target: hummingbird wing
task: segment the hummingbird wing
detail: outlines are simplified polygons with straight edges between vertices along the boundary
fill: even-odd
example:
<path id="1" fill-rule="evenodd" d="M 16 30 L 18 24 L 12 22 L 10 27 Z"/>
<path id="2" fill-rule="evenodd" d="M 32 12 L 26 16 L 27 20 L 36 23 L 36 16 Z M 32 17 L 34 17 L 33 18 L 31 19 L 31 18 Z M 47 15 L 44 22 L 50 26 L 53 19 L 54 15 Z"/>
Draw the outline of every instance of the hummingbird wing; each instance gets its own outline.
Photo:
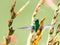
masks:
<path id="1" fill-rule="evenodd" d="M 25 26 L 27 27 L 21 27 L 17 29 L 28 30 L 32 30 L 32 26 Z"/>
<path id="2" fill-rule="evenodd" d="M 49 28 L 54 26 L 54 24 L 47 24 L 43 26 L 43 29 Z"/>

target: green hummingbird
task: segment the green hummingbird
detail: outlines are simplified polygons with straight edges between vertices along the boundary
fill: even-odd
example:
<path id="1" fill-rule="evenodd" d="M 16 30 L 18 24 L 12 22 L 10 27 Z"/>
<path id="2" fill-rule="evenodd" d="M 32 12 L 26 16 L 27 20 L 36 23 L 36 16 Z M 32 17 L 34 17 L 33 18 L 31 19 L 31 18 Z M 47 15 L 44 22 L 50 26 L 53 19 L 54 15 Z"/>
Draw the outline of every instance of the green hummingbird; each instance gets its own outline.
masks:
<path id="1" fill-rule="evenodd" d="M 33 26 L 29 26 L 17 28 L 19 29 L 30 30 L 37 32 L 38 29 L 42 30 L 41 31 L 46 28 L 48 28 L 52 26 L 54 26 L 54 24 L 50 24 L 44 25 L 44 22 L 45 18 L 43 18 L 39 24 L 39 20 L 38 19 L 34 20 L 34 22 Z"/>

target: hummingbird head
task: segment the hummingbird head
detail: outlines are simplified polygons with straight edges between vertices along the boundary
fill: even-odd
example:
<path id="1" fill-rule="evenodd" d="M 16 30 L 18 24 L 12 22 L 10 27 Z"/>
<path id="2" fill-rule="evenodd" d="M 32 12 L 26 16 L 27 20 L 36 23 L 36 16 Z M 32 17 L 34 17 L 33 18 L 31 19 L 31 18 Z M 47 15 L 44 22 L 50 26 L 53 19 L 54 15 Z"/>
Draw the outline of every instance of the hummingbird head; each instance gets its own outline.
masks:
<path id="1" fill-rule="evenodd" d="M 39 22 L 38 18 L 37 20 L 36 18 L 35 22 Z"/>
<path id="2" fill-rule="evenodd" d="M 34 21 L 35 22 L 33 26 L 33 28 L 36 32 L 39 27 L 39 19 L 36 18 Z"/>

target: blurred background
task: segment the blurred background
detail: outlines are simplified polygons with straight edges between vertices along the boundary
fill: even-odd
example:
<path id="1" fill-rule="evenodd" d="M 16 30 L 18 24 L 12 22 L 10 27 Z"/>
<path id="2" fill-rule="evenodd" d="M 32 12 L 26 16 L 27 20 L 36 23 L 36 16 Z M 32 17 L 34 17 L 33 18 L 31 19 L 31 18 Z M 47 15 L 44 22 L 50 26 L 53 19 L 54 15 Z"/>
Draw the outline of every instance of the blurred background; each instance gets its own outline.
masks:
<path id="1" fill-rule="evenodd" d="M 15 30 L 15 33 L 12 35 L 15 36 L 17 39 L 17 43 L 12 43 L 12 42 L 8 45 L 26 45 L 28 36 L 30 31 L 31 30 L 21 30 L 20 28 L 20 30 L 16 28 L 27 26 L 30 26 L 31 24 L 32 15 L 36 6 L 39 1 L 40 0 L 30 0 L 28 1 L 30 1 L 29 5 L 23 10 L 25 11 L 22 11 L 22 13 L 14 19 L 13 26 Z M 0 0 L 0 43 L 4 42 L 4 37 L 6 37 L 8 33 L 8 20 L 9 20 L 11 15 L 10 10 L 10 9 L 12 5 L 14 0 Z M 37 16 L 41 22 L 41 19 L 44 17 L 46 17 L 45 22 L 45 24 L 50 24 L 52 19 L 54 15 L 54 12 L 56 12 L 49 7 L 44 4 L 41 6 L 41 8 Z M 49 31 L 49 27 L 47 30 L 46 28 L 43 34 L 43 36 L 41 40 L 38 44 L 39 45 L 46 45 L 47 43 Z M 21 0 L 16 0 L 15 12 L 17 12 L 28 0 Z M 60 0 L 55 0 L 55 4 L 57 5 L 57 4 Z M 56 28 L 58 24 L 56 24 L 55 26 L 55 30 Z M 60 19 L 60 15 L 59 14 L 58 19 Z M 58 39 L 59 41 L 59 38 Z"/>

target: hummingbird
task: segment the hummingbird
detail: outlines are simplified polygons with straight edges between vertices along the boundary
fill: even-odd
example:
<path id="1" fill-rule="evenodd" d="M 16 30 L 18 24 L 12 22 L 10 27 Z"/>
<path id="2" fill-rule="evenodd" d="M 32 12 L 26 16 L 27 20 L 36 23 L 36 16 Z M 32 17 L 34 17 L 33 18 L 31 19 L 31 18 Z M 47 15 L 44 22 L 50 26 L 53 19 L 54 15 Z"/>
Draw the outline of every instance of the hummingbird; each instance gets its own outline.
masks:
<path id="1" fill-rule="evenodd" d="M 39 25 L 39 20 L 38 19 L 34 20 L 34 22 L 33 26 L 29 26 L 17 28 L 19 29 L 30 30 L 37 32 L 38 29 L 42 31 L 43 29 L 48 28 L 52 26 L 54 26 L 54 24 L 50 24 L 44 25 L 44 22 L 45 18 L 43 18 L 40 23 Z"/>

